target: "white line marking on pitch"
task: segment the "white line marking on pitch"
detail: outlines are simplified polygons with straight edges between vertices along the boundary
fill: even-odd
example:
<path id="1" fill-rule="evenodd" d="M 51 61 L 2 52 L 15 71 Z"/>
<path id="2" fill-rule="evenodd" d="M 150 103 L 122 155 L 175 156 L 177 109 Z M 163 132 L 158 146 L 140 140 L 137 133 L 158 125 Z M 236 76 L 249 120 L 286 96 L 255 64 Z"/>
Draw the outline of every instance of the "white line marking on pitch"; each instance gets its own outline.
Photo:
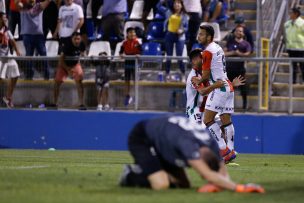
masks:
<path id="1" fill-rule="evenodd" d="M 1 166 L 0 169 L 14 169 L 18 170 L 31 169 L 47 168 L 50 166 L 44 165 L 34 165 L 32 166 Z"/>

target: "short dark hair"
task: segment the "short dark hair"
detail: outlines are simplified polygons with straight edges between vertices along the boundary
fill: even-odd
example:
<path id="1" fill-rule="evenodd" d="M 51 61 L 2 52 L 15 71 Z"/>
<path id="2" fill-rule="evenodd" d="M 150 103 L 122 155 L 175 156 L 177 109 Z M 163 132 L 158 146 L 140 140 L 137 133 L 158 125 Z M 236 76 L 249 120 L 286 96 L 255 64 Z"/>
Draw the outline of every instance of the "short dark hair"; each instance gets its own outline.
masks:
<path id="1" fill-rule="evenodd" d="M 202 55 L 201 54 L 201 53 L 203 50 L 199 48 L 195 48 L 197 49 L 193 49 L 190 53 L 189 55 L 190 61 L 194 58 Z"/>
<path id="2" fill-rule="evenodd" d="M 301 14 L 301 10 L 300 7 L 294 7 L 290 10 L 298 16 L 302 15 Z"/>
<path id="3" fill-rule="evenodd" d="M 201 153 L 201 158 L 203 162 L 204 162 L 208 165 L 211 170 L 215 171 L 219 171 L 220 167 L 220 164 L 218 159 L 216 155 L 213 151 L 210 150 L 210 148 L 204 147 L 203 147 L 199 150 L 201 151 L 200 155 Z"/>
<path id="4" fill-rule="evenodd" d="M 77 36 L 81 36 L 81 33 L 79 32 L 73 32 L 71 36 L 72 37 Z"/>
<path id="5" fill-rule="evenodd" d="M 128 33 L 132 31 L 135 31 L 135 28 L 133 27 L 128 27 L 126 31 Z"/>
<path id="6" fill-rule="evenodd" d="M 213 40 L 215 32 L 212 26 L 208 25 L 200 25 L 200 29 L 202 29 L 206 31 L 207 35 L 211 36 L 211 40 Z"/>
<path id="7" fill-rule="evenodd" d="M 101 52 L 100 51 L 99 56 L 107 56 L 107 52 Z"/>

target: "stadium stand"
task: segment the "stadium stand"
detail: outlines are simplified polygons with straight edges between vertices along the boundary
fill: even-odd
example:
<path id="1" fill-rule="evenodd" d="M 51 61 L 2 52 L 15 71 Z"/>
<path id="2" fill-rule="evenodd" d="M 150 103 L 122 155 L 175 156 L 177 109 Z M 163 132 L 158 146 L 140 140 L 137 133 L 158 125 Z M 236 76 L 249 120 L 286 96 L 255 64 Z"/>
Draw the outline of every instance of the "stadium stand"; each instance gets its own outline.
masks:
<path id="1" fill-rule="evenodd" d="M 162 22 L 151 22 L 148 27 L 147 36 L 147 40 L 150 41 L 164 41 L 165 32 L 164 31 L 164 23 Z"/>
<path id="2" fill-rule="evenodd" d="M 45 46 L 46 44 L 47 56 L 56 56 L 58 55 L 58 51 L 59 45 L 58 41 L 54 40 L 47 40 Z"/>
<path id="3" fill-rule="evenodd" d="M 144 5 L 144 1 L 142 0 L 136 0 L 133 5 L 131 13 L 129 19 L 132 20 L 140 20 L 142 17 L 143 9 Z M 152 8 L 147 18 L 148 20 L 152 20 L 154 15 L 153 13 L 153 9 Z"/>
<path id="4" fill-rule="evenodd" d="M 109 57 L 111 54 L 111 50 L 110 43 L 107 41 L 93 41 L 90 46 L 88 56 L 99 56 L 97 55 L 101 52 L 106 52 Z"/>

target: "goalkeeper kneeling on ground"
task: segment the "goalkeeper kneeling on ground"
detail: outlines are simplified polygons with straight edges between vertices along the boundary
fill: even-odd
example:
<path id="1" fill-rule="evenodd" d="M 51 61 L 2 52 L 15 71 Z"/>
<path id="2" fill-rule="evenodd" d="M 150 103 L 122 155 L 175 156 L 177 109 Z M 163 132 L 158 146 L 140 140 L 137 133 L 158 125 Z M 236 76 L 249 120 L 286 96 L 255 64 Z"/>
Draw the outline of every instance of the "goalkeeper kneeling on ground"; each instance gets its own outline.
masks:
<path id="1" fill-rule="evenodd" d="M 250 192 L 264 193 L 265 191 L 261 186 L 254 184 L 238 184 L 232 181 L 229 176 L 225 164 L 220 155 L 220 151 L 217 143 L 207 130 L 200 125 L 184 117 L 178 116 L 170 116 L 140 121 L 134 127 L 130 133 L 128 140 L 128 146 L 131 154 L 134 159 L 135 163 L 131 165 L 126 165 L 120 179 L 120 185 L 124 187 L 149 187 L 155 190 L 160 190 L 170 188 L 191 188 L 190 182 L 184 169 L 187 167 L 191 167 L 204 179 L 209 183 L 196 190 L 199 192 L 218 192 L 225 189 L 243 193 L 252 193 Z"/>

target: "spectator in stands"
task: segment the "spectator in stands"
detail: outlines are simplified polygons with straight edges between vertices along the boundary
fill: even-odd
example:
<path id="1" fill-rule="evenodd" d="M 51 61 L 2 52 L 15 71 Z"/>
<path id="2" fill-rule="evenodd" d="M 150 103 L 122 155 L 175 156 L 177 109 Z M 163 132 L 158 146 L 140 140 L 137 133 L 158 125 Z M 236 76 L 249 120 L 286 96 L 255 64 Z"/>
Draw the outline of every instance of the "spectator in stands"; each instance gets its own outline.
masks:
<path id="1" fill-rule="evenodd" d="M 5 97 L 3 97 L 3 100 L 6 104 L 8 108 L 13 108 L 14 106 L 12 101 L 12 97 L 14 89 L 16 85 L 18 78 L 20 75 L 17 63 L 14 59 L 1 59 L 0 64 L 0 81 L 1 79 L 10 78 L 9 82 L 7 92 Z M 20 57 L 20 53 L 12 34 L 9 30 L 8 27 L 8 22 L 6 17 L 6 13 L 0 12 L 0 57 L 3 56 L 7 56 L 9 52 L 9 44 L 10 42 L 15 51 L 18 57 L 19 55 Z"/>
<path id="2" fill-rule="evenodd" d="M 21 33 L 24 45 L 26 52 L 26 56 L 33 56 L 35 49 L 40 56 L 46 56 L 46 51 L 45 40 L 43 32 L 43 14 L 42 16 L 43 11 L 49 4 L 52 0 L 47 0 L 43 2 L 36 2 L 36 0 L 26 0 L 26 3 L 18 2 L 18 7 L 20 11 L 21 23 L 22 25 L 21 29 Z M 27 65 L 27 69 L 25 73 L 26 79 L 32 79 L 34 75 L 33 67 L 30 61 Z M 47 62 L 43 62 L 43 71 L 44 79 L 49 80 L 49 70 Z"/>
<path id="3" fill-rule="evenodd" d="M 301 13 L 300 8 L 293 7 L 295 8 L 292 8 L 289 14 L 290 18 L 291 19 L 284 23 L 285 33 L 285 42 L 287 51 L 290 57 L 304 58 L 304 21 L 301 17 Z M 293 81 L 294 85 L 296 83 L 297 75 L 297 66 L 298 62 L 293 62 Z M 304 82 L 304 63 L 300 61 L 299 65 L 302 72 L 302 77 Z"/>
<path id="4" fill-rule="evenodd" d="M 95 80 L 98 92 L 98 96 L 97 97 L 98 103 L 97 110 L 99 111 L 103 111 L 103 110 L 107 111 L 111 109 L 110 108 L 108 101 L 109 78 L 110 74 L 109 71 L 110 65 L 110 61 L 107 57 L 107 53 L 106 52 L 102 52 L 98 54 L 100 55 L 98 56 L 103 57 L 100 62 L 97 63 L 96 70 L 96 78 Z"/>
<path id="5" fill-rule="evenodd" d="M 141 54 L 141 45 L 137 38 L 135 30 L 135 28 L 131 27 L 130 26 L 127 30 L 127 37 L 125 41 L 124 41 L 122 45 L 119 53 L 122 57 L 125 55 L 136 55 Z M 133 59 L 125 59 L 125 96 L 124 105 L 127 106 L 131 103 L 133 99 L 130 95 L 130 83 L 131 77 L 134 81 L 135 77 L 135 69 L 136 61 Z"/>
<path id="6" fill-rule="evenodd" d="M 196 38 L 199 27 L 200 24 L 202 19 L 201 16 L 201 5 L 200 0 L 183 0 L 183 3 L 185 7 L 185 9 L 189 17 L 189 22 L 187 35 L 188 35 L 189 41 L 187 44 L 187 48 L 189 54 L 191 50 L 193 45 L 196 41 Z"/>
<path id="7" fill-rule="evenodd" d="M 75 80 L 77 88 L 78 93 L 79 105 L 79 110 L 86 110 L 86 108 L 84 104 L 84 93 L 82 79 L 83 81 L 83 71 L 79 60 L 79 56 L 84 56 L 85 54 L 85 46 L 82 41 L 80 32 L 74 32 L 71 37 L 69 41 L 65 42 L 64 47 L 63 45 L 63 50 L 60 56 L 57 70 L 56 71 L 54 90 L 54 103 L 55 107 L 57 107 L 60 88 L 61 85 L 67 77 L 69 75 Z M 73 59 L 70 58 L 73 57 Z"/>
<path id="8" fill-rule="evenodd" d="M 202 6 L 203 18 L 203 22 L 215 22 L 221 24 L 225 23 L 228 18 L 226 14 L 227 12 L 227 5 L 225 1 L 217 0 L 202 0 L 201 2 Z"/>
<path id="9" fill-rule="evenodd" d="M 127 10 L 127 1 L 125 0 L 118 0 L 114 1 L 110 0 L 106 0 L 103 2 L 102 13 L 102 24 L 103 34 L 104 32 L 103 40 L 108 41 L 110 41 L 112 51 L 113 50 L 114 50 L 116 46 L 117 41 L 122 41 L 124 38 L 124 30 L 125 14 Z M 111 39 L 111 37 L 116 37 L 117 39 L 118 40 Z"/>
<path id="10" fill-rule="evenodd" d="M 154 13 L 157 9 L 157 6 L 160 1 L 161 0 L 144 0 L 144 4 L 142 16 L 142 21 L 144 25 L 144 29 L 147 30 L 147 29 L 149 22 L 147 19 L 148 16 L 151 11 L 152 8 L 154 11 Z"/>
<path id="11" fill-rule="evenodd" d="M 54 35 L 55 39 L 58 35 L 59 37 L 59 55 L 65 43 L 69 43 L 71 41 L 71 37 L 74 32 L 79 32 L 84 22 L 84 16 L 82 8 L 77 4 L 74 3 L 73 0 L 65 0 L 65 5 L 61 6 L 59 10 L 57 26 Z"/>
<path id="12" fill-rule="evenodd" d="M 20 13 L 18 7 L 16 5 L 15 0 L 10 0 L 9 9 L 10 7 L 9 18 L 9 28 L 13 35 L 15 34 L 15 30 L 17 25 L 18 25 L 18 35 L 20 39 L 21 35 L 20 37 L 21 30 L 20 17 Z M 19 2 L 23 2 L 25 1 L 21 1 Z"/>
<path id="13" fill-rule="evenodd" d="M 53 0 L 55 1 L 51 1 L 48 7 L 44 10 L 43 15 L 43 28 L 44 36 L 46 39 L 49 32 L 50 31 L 53 36 L 54 34 L 56 29 L 58 18 L 58 14 L 61 1 L 62 0 Z"/>
<path id="14" fill-rule="evenodd" d="M 246 57 L 250 56 L 252 50 L 250 44 L 244 38 L 244 28 L 241 26 L 237 26 L 234 32 L 234 36 L 231 40 L 227 41 L 226 47 L 224 48 L 225 54 L 226 56 L 231 57 Z M 243 62 L 226 62 L 226 67 L 227 75 L 230 81 L 233 81 L 233 79 L 241 75 L 244 79 L 246 71 L 245 67 L 245 63 Z M 240 89 L 243 101 L 243 107 L 242 105 L 243 110 L 247 110 L 247 91 L 248 87 L 245 83 L 245 85 L 240 86 Z"/>
<path id="15" fill-rule="evenodd" d="M 88 0 L 88 3 L 86 7 L 85 21 L 87 38 L 89 42 L 92 41 L 100 39 L 102 37 L 101 20 L 101 13 L 102 7 L 101 7 L 103 2 L 102 0 L 92 1 L 93 0 Z"/>
<path id="16" fill-rule="evenodd" d="M 172 9 L 168 8 L 166 12 L 165 29 L 166 29 L 165 44 L 167 56 L 171 56 L 173 55 L 173 51 L 174 45 L 175 43 L 176 49 L 176 55 L 178 56 L 182 56 L 183 51 L 185 43 L 185 34 L 188 30 L 188 17 L 184 9 L 183 3 L 182 0 L 175 0 Z M 178 60 L 180 70 L 182 74 L 182 81 L 185 82 L 185 68 L 184 64 L 182 60 Z M 171 67 L 171 59 L 166 60 L 166 79 L 169 79 L 169 75 Z"/>
<path id="17" fill-rule="evenodd" d="M 252 50 L 253 53 L 254 49 L 254 42 L 253 37 L 251 31 L 246 25 L 244 17 L 240 16 L 238 16 L 235 20 L 236 27 L 240 25 L 241 26 L 243 27 L 244 31 L 244 39 L 250 43 Z M 235 27 L 232 31 L 232 36 L 233 38 L 233 34 L 235 30 Z"/>

